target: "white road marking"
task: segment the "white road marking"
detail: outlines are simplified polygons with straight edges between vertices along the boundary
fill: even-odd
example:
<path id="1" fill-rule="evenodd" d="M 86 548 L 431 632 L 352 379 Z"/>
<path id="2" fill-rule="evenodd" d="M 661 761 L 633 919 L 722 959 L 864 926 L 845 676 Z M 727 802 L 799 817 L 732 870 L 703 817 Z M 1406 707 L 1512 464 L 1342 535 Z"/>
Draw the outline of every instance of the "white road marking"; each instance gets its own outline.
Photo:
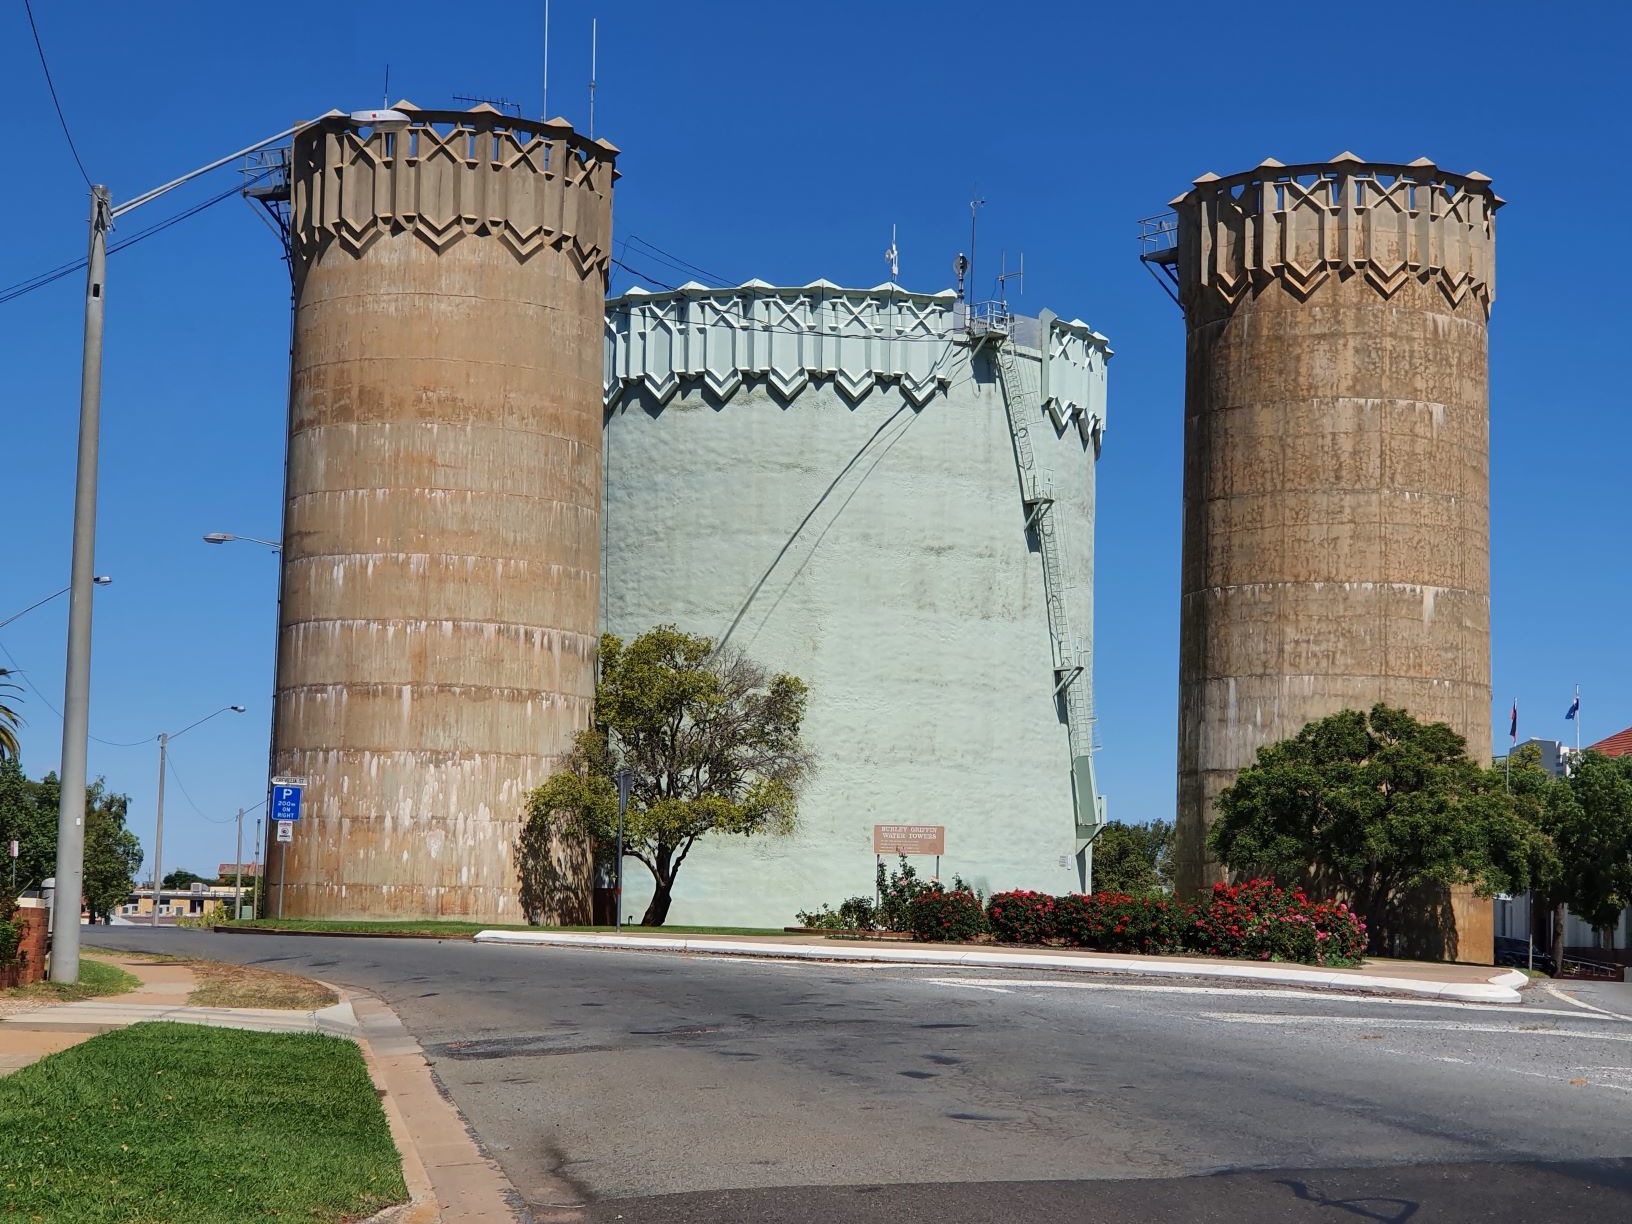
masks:
<path id="1" fill-rule="evenodd" d="M 1558 1009 L 1521 1007 L 1511 1004 L 1493 1004 L 1308 990 L 1265 988 L 1261 989 L 1221 987 L 1094 982 L 1090 981 L 992 978 L 909 977 L 927 984 L 978 989 L 1001 987 L 1008 993 L 1029 989 L 1148 993 L 1260 999 L 1304 999 L 1322 1002 L 1359 1003 L 1388 1007 L 1407 1007 L 1498 1012 L 1512 1016 L 1546 1015 L 1579 1018 L 1574 1012 Z"/>
<path id="2" fill-rule="evenodd" d="M 1566 1029 L 1473 1024 L 1443 1020 L 1341 1016 L 1297 1015 L 1221 1012 L 1200 1012 L 1198 1017 L 1223 1023 L 1252 1024 L 1274 1027 L 1309 1026 L 1349 1026 L 1403 1030 L 1436 1030 L 1446 1032 L 1500 1034 L 1527 1037 L 1553 1037 L 1632 1044 L 1632 1034 L 1600 1033 Z M 1577 1019 L 1570 1013 L 1560 1013 Z"/>
<path id="3" fill-rule="evenodd" d="M 1547 1080 L 1557 1083 L 1572 1083 L 1577 1077 L 1567 1077 L 1503 1066 L 1500 1070 L 1502 1075 L 1516 1075 Z M 1594 1080 L 1590 1080 L 1580 1086 L 1600 1087 L 1618 1091 L 1632 1092 L 1632 1086 L 1626 1086 Z M 1480 1066 L 1475 1061 L 1448 1056 L 1435 1056 L 1432 1061 L 1467 1066 Z M 1593 1070 L 1590 1068 L 1575 1068 L 1581 1071 Z"/>
<path id="4" fill-rule="evenodd" d="M 1543 988 L 1555 997 L 1578 1008 L 1608 1016 L 1623 1022 L 1632 1022 L 1632 1017 L 1587 1003 L 1559 990 L 1550 984 Z"/>

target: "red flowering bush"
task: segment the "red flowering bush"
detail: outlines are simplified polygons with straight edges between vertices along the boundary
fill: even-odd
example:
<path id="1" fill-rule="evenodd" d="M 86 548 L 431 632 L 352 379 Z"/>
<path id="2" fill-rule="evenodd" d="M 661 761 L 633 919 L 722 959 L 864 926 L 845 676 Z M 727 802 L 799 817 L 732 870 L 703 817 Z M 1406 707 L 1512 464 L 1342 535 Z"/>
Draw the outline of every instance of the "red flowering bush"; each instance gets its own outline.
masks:
<path id="1" fill-rule="evenodd" d="M 1327 964 L 1357 961 L 1366 949 L 1366 925 L 1343 903 L 1313 902 L 1300 890 L 1284 890 L 1268 880 L 1254 880 L 1234 885 L 1218 884 L 1204 904 L 1198 907 L 1185 941 L 1196 951 L 1206 955 Z"/>
<path id="2" fill-rule="evenodd" d="M 1001 943 L 1054 943 L 1106 952 L 1153 954 L 1187 952 L 1215 956 L 1281 960 L 1315 964 L 1340 964 L 1358 961 L 1366 948 L 1366 925 L 1344 903 L 1314 902 L 1299 890 L 1283 890 L 1269 881 L 1257 880 L 1233 886 L 1220 885 L 1199 904 L 1163 896 L 1133 896 L 1111 892 L 1053 897 L 1025 891 L 994 894 L 987 911 L 988 927 Z M 919 935 L 916 923 L 913 929 L 918 938 L 950 938 L 955 936 Z M 925 920 L 932 932 L 938 918 Z"/>
<path id="3" fill-rule="evenodd" d="M 967 887 L 944 888 L 937 883 L 914 896 L 908 904 L 908 926 L 914 940 L 929 942 L 965 942 L 981 934 L 985 928 L 985 912 L 979 896 Z"/>
<path id="4" fill-rule="evenodd" d="M 1046 894 L 1022 890 L 994 894 L 988 903 L 986 913 L 989 930 L 999 943 L 1039 944 L 1053 941 L 1057 936 L 1055 925 L 1056 898 Z"/>
<path id="5" fill-rule="evenodd" d="M 1134 896 L 1107 892 L 1088 895 L 1074 894 L 1055 899 L 1054 929 L 1058 938 L 1067 945 L 1109 952 L 1164 953 L 1181 951 L 1191 909 L 1187 903 L 1163 896 Z"/>

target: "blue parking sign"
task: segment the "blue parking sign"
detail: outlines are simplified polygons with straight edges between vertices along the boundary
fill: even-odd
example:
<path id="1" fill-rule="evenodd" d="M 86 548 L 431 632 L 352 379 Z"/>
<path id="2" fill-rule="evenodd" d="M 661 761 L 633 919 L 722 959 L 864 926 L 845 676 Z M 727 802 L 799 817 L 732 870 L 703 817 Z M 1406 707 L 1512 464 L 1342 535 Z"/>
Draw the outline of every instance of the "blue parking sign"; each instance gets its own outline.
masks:
<path id="1" fill-rule="evenodd" d="M 302 787 L 298 785 L 274 785 L 272 792 L 272 819 L 278 821 L 299 821 L 301 812 Z"/>

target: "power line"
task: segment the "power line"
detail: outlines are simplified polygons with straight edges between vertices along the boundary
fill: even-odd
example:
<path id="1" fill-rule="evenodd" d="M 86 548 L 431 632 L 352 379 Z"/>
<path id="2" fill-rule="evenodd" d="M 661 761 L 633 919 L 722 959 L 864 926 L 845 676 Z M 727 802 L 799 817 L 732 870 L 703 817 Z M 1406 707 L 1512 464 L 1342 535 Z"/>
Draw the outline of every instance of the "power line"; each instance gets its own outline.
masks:
<path id="1" fill-rule="evenodd" d="M 52 77 L 29 0 L 22 0 L 31 30 L 46 83 L 70 151 L 88 188 L 93 185 L 75 144 L 61 105 Z"/>
<path id="2" fill-rule="evenodd" d="M 638 235 L 632 234 L 627 237 L 626 242 L 631 242 L 651 253 L 662 261 L 677 269 L 689 271 L 706 278 L 722 282 L 728 279 L 686 261 Z"/>
<path id="3" fill-rule="evenodd" d="M 11 674 L 19 675 L 27 687 L 56 717 L 60 721 L 63 715 L 34 684 L 25 670 L 21 669 L 17 661 L 3 642 L 0 642 L 0 651 L 12 664 Z M 123 742 L 110 741 L 91 735 L 89 739 L 106 746 L 124 748 L 142 746 L 153 742 L 154 737 L 148 737 L 137 741 Z"/>
<path id="4" fill-rule="evenodd" d="M 108 255 L 124 250 L 177 224 L 239 193 L 245 187 L 268 177 L 262 174 L 244 184 L 238 185 L 187 209 L 173 215 L 108 246 Z M 0 290 L 0 304 L 7 303 L 85 268 L 88 260 L 83 258 L 71 263 L 60 266 Z"/>
<path id="5" fill-rule="evenodd" d="M 207 816 L 193 799 L 187 790 L 176 768 L 174 751 L 170 749 L 167 753 L 167 767 L 171 777 L 196 815 L 207 823 L 216 824 L 225 824 L 235 822 L 237 818 L 235 814 L 223 819 L 215 819 Z"/>

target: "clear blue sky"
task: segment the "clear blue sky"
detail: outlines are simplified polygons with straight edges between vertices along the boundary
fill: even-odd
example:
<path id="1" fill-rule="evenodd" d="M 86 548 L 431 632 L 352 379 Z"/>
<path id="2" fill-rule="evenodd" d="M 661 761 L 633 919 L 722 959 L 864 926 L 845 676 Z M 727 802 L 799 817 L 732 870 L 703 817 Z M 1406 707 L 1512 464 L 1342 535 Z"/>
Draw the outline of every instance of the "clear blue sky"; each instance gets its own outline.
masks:
<path id="1" fill-rule="evenodd" d="M 1023 310 L 1083 317 L 1112 339 L 1110 427 L 1100 469 L 1097 678 L 1101 781 L 1119 818 L 1171 817 L 1173 806 L 1183 340 L 1180 313 L 1136 259 L 1135 226 L 1203 173 L 1328 157 L 1342 151 L 1488 173 L 1510 205 L 1500 214 L 1498 296 L 1491 331 L 1495 743 L 1505 744 L 1508 703 L 1521 700 L 1521 735 L 1569 736 L 1562 716 L 1577 681 L 1589 740 L 1632 723 L 1624 525 L 1632 424 L 1624 373 L 1628 316 L 1614 263 L 1631 186 L 1622 121 L 1632 11 L 1622 4 L 1419 6 L 1357 18 L 1346 5 L 1260 9 L 1191 3 L 1005 7 L 982 3 L 600 3 L 554 0 L 550 111 L 584 124 L 591 15 L 602 18 L 597 131 L 623 149 L 614 225 L 731 281 L 877 283 L 887 278 L 881 253 L 898 226 L 903 284 L 939 290 L 967 239 L 970 190 L 980 184 L 983 282 L 1001 249 L 1026 258 Z M 255 546 L 205 547 L 206 530 L 275 536 L 280 526 L 289 286 L 272 237 L 247 204 L 232 199 L 112 259 L 109 279 L 98 569 L 116 578 L 97 598 L 92 734 L 138 747 L 92 745 L 91 768 L 133 797 L 132 826 L 151 849 L 157 735 L 236 701 L 249 713 L 219 717 L 174 744 L 179 790 L 167 797 L 166 865 L 207 869 L 232 857 L 232 811 L 263 798 L 270 699 L 276 561 Z M 33 2 L 63 104 L 87 168 L 121 200 L 316 113 L 378 104 L 388 62 L 392 95 L 432 107 L 461 94 L 507 97 L 539 109 L 542 3 L 473 11 L 415 2 L 278 10 L 212 3 Z M 0 618 L 67 583 L 83 275 L 0 306 L 0 397 L 7 521 L 0 550 Z M 84 254 L 85 188 L 56 123 L 19 0 L 0 4 L 0 108 L 8 117 L 10 179 L 0 191 L 0 288 Z M 0 630 L 0 641 L 53 705 L 61 705 L 66 599 Z M 57 766 L 61 724 L 38 695 L 25 694 L 24 765 L 35 775 Z M 127 218 L 116 239 L 231 186 L 225 171 Z M 665 281 L 683 278 L 629 250 L 627 262 Z"/>

